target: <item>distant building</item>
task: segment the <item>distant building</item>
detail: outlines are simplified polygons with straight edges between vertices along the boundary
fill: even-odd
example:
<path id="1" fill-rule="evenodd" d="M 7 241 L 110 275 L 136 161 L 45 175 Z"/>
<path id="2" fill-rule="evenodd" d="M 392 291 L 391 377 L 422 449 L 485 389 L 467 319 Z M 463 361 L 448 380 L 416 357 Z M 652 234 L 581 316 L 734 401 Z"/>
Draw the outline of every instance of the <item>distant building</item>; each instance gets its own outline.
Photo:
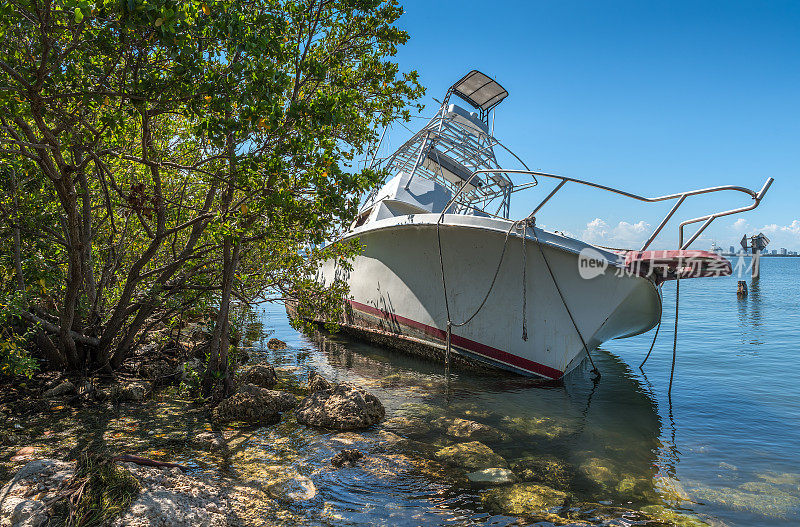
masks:
<path id="1" fill-rule="evenodd" d="M 785 248 L 781 248 L 780 250 L 780 254 L 783 255 L 787 255 L 787 249 Z"/>
<path id="2" fill-rule="evenodd" d="M 731 254 L 735 254 L 736 252 L 734 246 L 730 246 L 729 249 L 729 253 Z"/>
<path id="3" fill-rule="evenodd" d="M 777 255 L 777 250 L 775 249 L 773 249 L 771 254 L 773 255 Z"/>

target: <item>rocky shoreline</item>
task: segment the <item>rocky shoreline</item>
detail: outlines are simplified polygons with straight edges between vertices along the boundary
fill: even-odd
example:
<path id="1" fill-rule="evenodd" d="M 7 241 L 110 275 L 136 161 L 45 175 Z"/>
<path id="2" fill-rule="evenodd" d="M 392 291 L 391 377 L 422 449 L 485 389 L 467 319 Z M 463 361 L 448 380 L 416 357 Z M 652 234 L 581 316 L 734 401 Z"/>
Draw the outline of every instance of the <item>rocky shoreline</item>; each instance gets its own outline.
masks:
<path id="1" fill-rule="evenodd" d="M 165 356 L 157 368 L 150 359 L 146 375 L 124 377 L 114 382 L 53 378 L 15 387 L 16 404 L 0 406 L 12 426 L 3 429 L 0 482 L 7 482 L 0 493 L 0 527 L 40 526 L 57 517 L 59 496 L 78 469 L 76 461 L 86 451 L 101 452 L 107 459 L 126 452 L 165 466 L 149 466 L 118 460 L 114 464 L 139 486 L 128 504 L 105 523 L 113 526 L 276 525 L 307 523 L 302 504 L 317 503 L 327 484 L 357 474 L 390 479 L 412 473 L 476 496 L 478 506 L 489 514 L 524 523 L 545 521 L 555 525 L 593 525 L 614 522 L 642 525 L 703 526 L 712 524 L 696 516 L 676 512 L 650 482 L 614 472 L 603 459 L 592 458 L 577 466 L 546 455 L 506 459 L 495 449 L 521 431 L 550 445 L 562 436 L 564 425 L 554 419 L 526 420 L 506 418 L 502 430 L 484 423 L 488 411 L 469 407 L 455 417 L 418 402 L 389 412 L 373 393 L 355 384 L 333 382 L 312 370 L 307 375 L 287 367 L 269 364 L 255 352 L 237 373 L 235 394 L 213 406 L 182 397 L 177 386 L 198 367 L 192 354 L 172 357 L 162 348 L 142 351 Z M 375 386 L 399 387 L 412 393 L 420 381 L 395 374 L 377 379 Z M 575 487 L 599 488 L 614 499 L 600 503 L 587 502 L 574 492 Z M 673 504 L 692 503 L 682 488 L 667 491 Z M 286 345 L 274 338 L 268 346 L 279 348 Z"/>

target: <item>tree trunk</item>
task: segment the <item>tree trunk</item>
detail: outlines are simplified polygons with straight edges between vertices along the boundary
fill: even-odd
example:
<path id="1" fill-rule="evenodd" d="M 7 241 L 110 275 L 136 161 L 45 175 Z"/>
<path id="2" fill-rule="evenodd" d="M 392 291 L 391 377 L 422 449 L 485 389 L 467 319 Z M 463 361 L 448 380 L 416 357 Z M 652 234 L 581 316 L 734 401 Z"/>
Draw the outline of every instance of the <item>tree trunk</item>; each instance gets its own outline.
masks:
<path id="1" fill-rule="evenodd" d="M 223 244 L 223 279 L 219 310 L 210 346 L 210 354 L 203 386 L 204 397 L 210 395 L 216 382 L 221 379 L 223 383 L 223 395 L 227 396 L 233 393 L 233 372 L 229 364 L 228 355 L 229 348 L 230 322 L 229 318 L 233 284 L 240 257 L 240 243 L 226 239 Z"/>
<path id="2" fill-rule="evenodd" d="M 19 213 L 18 192 L 15 168 L 11 166 L 10 174 L 10 178 L 12 194 L 12 202 L 14 218 L 13 238 L 14 254 L 14 265 L 16 277 L 15 286 L 19 291 L 24 291 L 25 287 L 21 261 L 21 238 L 19 224 Z"/>

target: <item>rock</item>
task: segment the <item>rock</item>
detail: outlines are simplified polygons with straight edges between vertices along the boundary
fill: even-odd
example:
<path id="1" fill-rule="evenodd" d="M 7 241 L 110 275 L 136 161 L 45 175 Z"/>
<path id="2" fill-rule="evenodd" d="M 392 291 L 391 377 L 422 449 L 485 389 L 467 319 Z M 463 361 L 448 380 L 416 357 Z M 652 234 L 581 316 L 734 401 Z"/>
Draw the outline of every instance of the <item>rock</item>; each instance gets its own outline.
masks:
<path id="1" fill-rule="evenodd" d="M 618 478 L 614 472 L 607 465 L 613 465 L 611 461 L 598 458 L 589 458 L 586 462 L 580 465 L 579 469 L 585 477 L 601 487 L 605 488 L 614 486 Z"/>
<path id="2" fill-rule="evenodd" d="M 336 430 L 351 430 L 367 428 L 379 422 L 385 415 L 384 407 L 374 395 L 358 387 L 344 383 L 337 385 L 332 385 L 333 389 L 324 389 L 316 391 L 301 401 L 294 413 L 299 423 Z"/>
<path id="3" fill-rule="evenodd" d="M 149 361 L 142 365 L 140 369 L 140 374 L 144 377 L 152 380 L 158 384 L 168 384 L 173 381 L 177 381 L 182 371 L 175 363 L 167 360 L 158 360 L 154 361 Z"/>
<path id="4" fill-rule="evenodd" d="M 538 482 L 557 489 L 565 490 L 569 488 L 573 477 L 573 468 L 557 458 L 547 457 L 533 457 L 521 459 L 512 464 L 512 468 L 520 480 L 527 482 Z"/>
<path id="5" fill-rule="evenodd" d="M 514 483 L 518 480 L 512 471 L 505 468 L 495 467 L 497 468 L 491 468 L 481 469 L 467 474 L 467 478 L 474 484 L 481 486 L 504 485 Z"/>
<path id="6" fill-rule="evenodd" d="M 236 357 L 238 361 L 240 364 L 244 364 L 248 362 L 250 360 L 250 356 L 247 350 L 241 349 L 237 351 Z"/>
<path id="7" fill-rule="evenodd" d="M 42 459 L 26 463 L 0 491 L 0 525 L 18 527 L 38 527 L 45 524 L 49 519 L 48 508 L 44 502 L 55 496 L 58 486 L 74 476 L 74 469 L 72 464 L 52 459 Z"/>
<path id="8" fill-rule="evenodd" d="M 114 527 L 187 527 L 191 526 L 226 527 L 234 517 L 230 502 L 238 497 L 228 489 L 211 481 L 183 474 L 178 470 L 164 470 L 127 463 L 123 465 L 138 482 L 142 490 L 126 511 L 109 523 Z"/>
<path id="9" fill-rule="evenodd" d="M 363 453 L 356 449 L 346 449 L 335 454 L 331 460 L 331 465 L 338 468 L 346 465 L 349 466 L 355 466 L 356 462 L 363 457 Z"/>
<path id="10" fill-rule="evenodd" d="M 276 338 L 272 338 L 268 341 L 267 348 L 270 350 L 282 350 L 287 348 L 287 344 L 284 342 Z"/>
<path id="11" fill-rule="evenodd" d="M 280 420 L 280 413 L 289 410 L 297 404 L 296 399 L 293 395 L 264 388 L 250 384 L 244 384 L 238 388 L 237 393 L 223 400 L 212 412 L 212 417 L 215 421 L 224 422 L 240 421 L 252 424 L 274 424 Z"/>
<path id="12" fill-rule="evenodd" d="M 181 367 L 181 381 L 188 381 L 191 376 L 201 374 L 203 367 L 202 362 L 199 358 L 194 358 L 184 363 Z"/>
<path id="13" fill-rule="evenodd" d="M 431 431 L 431 427 L 426 422 L 421 419 L 398 416 L 384 421 L 383 425 L 388 429 L 405 436 L 423 436 L 427 434 Z"/>
<path id="14" fill-rule="evenodd" d="M 149 389 L 149 384 L 139 381 L 135 381 L 124 384 L 115 384 L 108 388 L 99 391 L 98 394 L 102 399 L 107 399 L 116 402 L 140 402 L 146 399 Z"/>
<path id="15" fill-rule="evenodd" d="M 471 441 L 473 442 L 460 443 L 441 449 L 434 454 L 436 459 L 449 464 L 459 466 L 469 470 L 498 467 L 504 468 L 508 468 L 507 462 L 500 456 L 493 451 L 486 445 L 478 441 Z"/>
<path id="16" fill-rule="evenodd" d="M 267 481 L 265 485 L 266 489 L 273 498 L 285 501 L 305 501 L 313 499 L 317 493 L 316 487 L 311 479 L 298 473 L 288 471 L 283 467 L 274 467 L 276 472 L 273 478 Z"/>
<path id="17" fill-rule="evenodd" d="M 358 442 L 361 442 L 365 440 L 364 436 L 358 433 L 352 432 L 341 432 L 334 435 L 330 436 L 330 441 L 335 442 L 346 445 L 352 445 Z"/>
<path id="18" fill-rule="evenodd" d="M 544 441 L 557 441 L 574 434 L 576 431 L 576 423 L 568 419 L 550 416 L 546 417 L 531 418 L 521 417 L 505 416 L 502 420 L 504 425 L 508 430 L 512 430 L 530 437 L 532 439 L 536 439 Z"/>
<path id="19" fill-rule="evenodd" d="M 652 480 L 648 478 L 637 477 L 632 475 L 626 475 L 620 479 L 616 486 L 616 491 L 621 501 L 626 502 L 649 502 L 658 501 L 659 496 L 656 493 L 653 487 Z"/>
<path id="20" fill-rule="evenodd" d="M 260 387 L 269 388 L 273 387 L 277 382 L 277 377 L 274 369 L 271 365 L 265 364 L 255 364 L 250 366 L 243 368 L 238 375 L 239 382 L 252 384 Z"/>
<path id="21" fill-rule="evenodd" d="M 77 390 L 74 384 L 68 380 L 65 381 L 50 389 L 45 391 L 42 395 L 45 398 L 51 398 L 58 397 L 69 394 L 73 393 Z"/>
<path id="22" fill-rule="evenodd" d="M 452 437 L 474 441 L 491 442 L 499 441 L 502 437 L 500 433 L 495 429 L 487 425 L 470 420 L 458 418 L 454 419 L 440 418 L 433 421 L 433 426 L 441 429 L 448 435 Z"/>
<path id="23" fill-rule="evenodd" d="M 336 385 L 323 377 L 319 374 L 315 372 L 311 372 L 310 376 L 309 374 L 308 387 L 309 393 L 313 393 L 318 391 L 333 390 Z"/>
<path id="24" fill-rule="evenodd" d="M 37 448 L 33 446 L 24 446 L 17 451 L 14 456 L 10 457 L 10 461 L 14 463 L 20 463 L 25 461 L 29 461 L 33 460 L 37 450 Z"/>
<path id="25" fill-rule="evenodd" d="M 664 507 L 660 505 L 643 506 L 640 510 L 655 520 L 674 527 L 708 527 L 709 523 L 705 522 L 695 516 L 678 512 Z"/>
<path id="26" fill-rule="evenodd" d="M 226 445 L 223 437 L 219 434 L 211 432 L 202 432 L 193 437 L 193 443 L 202 449 L 209 451 L 215 451 L 224 450 Z"/>
<path id="27" fill-rule="evenodd" d="M 399 435 L 389 431 L 382 430 L 378 432 L 378 434 L 381 440 L 390 446 L 401 444 L 407 444 L 409 440 Z"/>
<path id="28" fill-rule="evenodd" d="M 493 488 L 483 493 L 482 500 L 484 506 L 496 513 L 503 514 L 535 516 L 545 513 L 550 509 L 562 506 L 568 494 L 543 485 L 528 483 L 520 483 L 510 486 Z"/>

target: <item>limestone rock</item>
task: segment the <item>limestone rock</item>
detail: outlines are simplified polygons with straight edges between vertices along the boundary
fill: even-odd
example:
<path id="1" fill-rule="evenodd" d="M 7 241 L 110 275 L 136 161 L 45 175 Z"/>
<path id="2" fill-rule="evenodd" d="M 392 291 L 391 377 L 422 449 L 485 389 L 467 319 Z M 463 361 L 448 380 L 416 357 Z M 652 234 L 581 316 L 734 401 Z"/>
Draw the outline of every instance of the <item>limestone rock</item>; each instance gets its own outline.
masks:
<path id="1" fill-rule="evenodd" d="M 308 425 L 337 430 L 351 430 L 367 428 L 379 422 L 384 418 L 385 412 L 383 405 L 374 395 L 358 387 L 345 383 L 337 385 L 332 385 L 332 388 L 315 391 L 300 402 L 295 412 L 298 422 Z M 316 381 L 312 380 L 311 385 Z"/>
<path id="2" fill-rule="evenodd" d="M 264 388 L 250 384 L 244 384 L 238 388 L 237 393 L 223 400 L 212 412 L 212 416 L 215 421 L 223 422 L 240 421 L 252 424 L 274 424 L 280 420 L 280 413 L 288 410 L 296 405 L 296 399 L 293 395 Z"/>
<path id="3" fill-rule="evenodd" d="M 199 448 L 209 451 L 217 451 L 225 449 L 225 442 L 221 434 L 210 432 L 203 432 L 198 434 L 194 437 L 192 442 Z"/>
<path id="4" fill-rule="evenodd" d="M 459 466 L 469 470 L 474 470 L 497 467 L 508 468 L 507 462 L 486 445 L 478 441 L 471 441 L 473 442 L 460 443 L 441 449 L 435 453 L 436 459 L 449 464 Z"/>
<path id="5" fill-rule="evenodd" d="M 363 457 L 363 453 L 356 449 L 346 449 L 335 454 L 331 460 L 331 465 L 338 468 L 345 466 L 355 466 L 356 462 Z"/>
<path id="6" fill-rule="evenodd" d="M 99 391 L 98 395 L 103 399 L 107 399 L 116 402 L 140 402 L 145 400 L 150 388 L 148 384 L 140 381 L 134 381 L 134 382 L 114 384 L 108 388 Z"/>
<path id="7" fill-rule="evenodd" d="M 42 459 L 26 463 L 0 491 L 0 525 L 18 527 L 38 527 L 45 524 L 49 519 L 48 509 L 45 504 L 46 500 L 55 496 L 58 486 L 69 479 L 74 475 L 74 469 L 72 464 L 52 459 Z"/>
<path id="8" fill-rule="evenodd" d="M 276 338 L 272 338 L 268 341 L 267 348 L 270 350 L 282 350 L 287 348 L 287 344 L 284 342 Z"/>
<path id="9" fill-rule="evenodd" d="M 312 372 L 309 376 L 308 385 L 308 389 L 311 394 L 318 391 L 331 390 L 335 387 L 335 384 L 329 381 L 316 372 Z"/>
<path id="10" fill-rule="evenodd" d="M 277 377 L 274 369 L 271 365 L 265 364 L 255 364 L 242 369 L 238 376 L 240 382 L 247 383 L 266 388 L 272 388 L 277 382 Z"/>
<path id="11" fill-rule="evenodd" d="M 142 491 L 125 512 L 110 523 L 114 527 L 188 527 L 192 526 L 225 527 L 230 524 L 230 493 L 216 483 L 184 474 L 178 469 L 165 470 L 126 463 L 123 465 L 140 484 Z"/>
<path id="12" fill-rule="evenodd" d="M 75 392 L 76 388 L 74 384 L 68 380 L 65 381 L 50 389 L 45 391 L 42 395 L 45 398 L 52 398 L 70 394 Z"/>
<path id="13" fill-rule="evenodd" d="M 567 494 L 543 485 L 528 483 L 520 483 L 510 486 L 493 488 L 484 493 L 482 497 L 483 504 L 492 511 L 501 514 L 536 516 L 546 512 L 550 509 L 561 506 L 567 498 Z"/>
<path id="14" fill-rule="evenodd" d="M 467 474 L 467 477 L 471 483 L 481 486 L 502 485 L 514 483 L 518 480 L 510 469 L 496 467 L 492 468 L 481 469 Z"/>
<path id="15" fill-rule="evenodd" d="M 167 384 L 178 379 L 182 372 L 181 368 L 171 361 L 165 360 L 147 361 L 140 369 L 140 374 L 146 378 L 152 380 L 158 384 Z"/>
<path id="16" fill-rule="evenodd" d="M 474 441 L 491 442 L 499 441 L 502 437 L 500 433 L 495 429 L 487 425 L 470 420 L 459 418 L 454 419 L 440 418 L 431 423 L 436 427 L 442 429 L 446 434 L 452 437 Z"/>

